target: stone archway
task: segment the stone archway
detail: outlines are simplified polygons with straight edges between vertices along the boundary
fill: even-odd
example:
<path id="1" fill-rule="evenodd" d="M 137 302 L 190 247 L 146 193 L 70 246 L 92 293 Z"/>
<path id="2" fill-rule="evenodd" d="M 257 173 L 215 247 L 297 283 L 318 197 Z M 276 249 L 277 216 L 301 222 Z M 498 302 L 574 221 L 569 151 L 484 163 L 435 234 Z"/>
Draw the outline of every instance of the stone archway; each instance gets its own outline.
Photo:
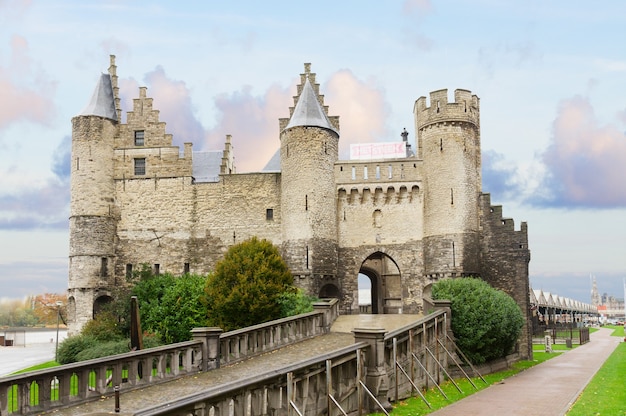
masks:
<path id="1" fill-rule="evenodd" d="M 102 295 L 95 299 L 93 306 L 93 313 L 92 318 L 96 319 L 95 318 L 102 310 L 104 306 L 112 302 L 113 300 L 112 296 L 106 295 Z"/>
<path id="2" fill-rule="evenodd" d="M 395 314 L 402 313 L 402 293 L 401 274 L 397 263 L 387 254 L 380 252 L 375 252 L 367 257 L 360 266 L 359 274 L 367 276 L 370 280 L 371 284 L 371 314 Z"/>
<path id="3" fill-rule="evenodd" d="M 319 292 L 318 297 L 321 298 L 335 298 L 340 299 L 341 295 L 340 291 L 337 286 L 331 283 L 327 283 L 322 286 Z"/>

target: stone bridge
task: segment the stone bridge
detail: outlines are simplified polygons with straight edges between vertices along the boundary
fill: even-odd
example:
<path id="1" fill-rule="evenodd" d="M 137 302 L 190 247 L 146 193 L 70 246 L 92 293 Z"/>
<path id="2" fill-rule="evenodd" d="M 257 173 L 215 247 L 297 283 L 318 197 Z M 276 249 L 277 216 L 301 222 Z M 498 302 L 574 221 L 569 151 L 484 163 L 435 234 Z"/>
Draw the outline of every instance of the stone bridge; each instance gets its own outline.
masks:
<path id="1" fill-rule="evenodd" d="M 448 363 L 454 355 L 454 346 L 449 337 L 449 310 L 447 302 L 431 302 L 433 313 L 425 317 L 417 315 L 338 315 L 338 304 L 335 299 L 317 303 L 314 312 L 225 333 L 220 328 L 196 328 L 191 341 L 76 363 L 23 374 L 0 378 L 0 416 L 54 413 L 58 416 L 117 413 L 127 415 L 179 415 L 218 416 L 366 414 L 373 411 L 388 411 L 391 407 L 390 402 L 421 394 L 419 389 L 431 387 L 443 380 Z"/>

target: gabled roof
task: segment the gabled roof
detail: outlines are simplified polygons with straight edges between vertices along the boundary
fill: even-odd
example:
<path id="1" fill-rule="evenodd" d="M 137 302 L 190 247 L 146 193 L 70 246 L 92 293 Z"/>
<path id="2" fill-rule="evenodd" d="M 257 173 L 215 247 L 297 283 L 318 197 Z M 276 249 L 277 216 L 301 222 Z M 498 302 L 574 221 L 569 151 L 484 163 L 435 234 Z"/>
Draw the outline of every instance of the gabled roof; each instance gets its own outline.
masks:
<path id="1" fill-rule="evenodd" d="M 324 109 L 320 103 L 316 94 L 308 78 L 307 78 L 292 115 L 285 129 L 301 126 L 319 127 L 330 130 L 339 135 L 337 131 L 333 126 L 328 118 Z"/>
<path id="2" fill-rule="evenodd" d="M 90 102 L 86 107 L 79 115 L 86 116 L 94 115 L 109 119 L 114 121 L 118 121 L 112 85 L 111 76 L 108 74 L 102 74 L 96 86 Z"/>

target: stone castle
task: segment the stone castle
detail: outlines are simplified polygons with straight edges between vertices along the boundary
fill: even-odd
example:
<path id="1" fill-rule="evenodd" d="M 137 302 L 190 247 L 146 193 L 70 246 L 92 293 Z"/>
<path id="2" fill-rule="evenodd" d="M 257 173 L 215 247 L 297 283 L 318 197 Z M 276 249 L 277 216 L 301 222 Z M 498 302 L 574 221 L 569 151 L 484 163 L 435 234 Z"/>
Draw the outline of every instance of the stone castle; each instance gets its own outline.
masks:
<path id="1" fill-rule="evenodd" d="M 112 295 L 111 288 L 125 283 L 125 276 L 147 263 L 155 273 L 169 272 L 176 275 L 209 272 L 231 246 L 254 236 L 272 241 L 281 251 L 294 276 L 295 284 L 311 295 L 340 298 L 342 313 L 358 313 L 358 274 L 367 275 L 371 281 L 371 313 L 417 313 L 423 311 L 422 296 L 437 279 L 478 276 L 514 297 L 525 315 L 529 317 L 528 241 L 526 223 L 515 231 L 513 220 L 503 217 L 501 206 L 491 206 L 490 195 L 482 192 L 479 97 L 466 90 L 456 90 L 451 103 L 445 89 L 417 99 L 414 106 L 416 150 L 391 158 L 338 160 L 340 134 L 339 117 L 330 115 L 309 64 L 305 64 L 293 105 L 278 122 L 279 162 L 256 173 L 236 173 L 230 135 L 222 152 L 194 152 L 191 143 L 185 143 L 183 151 L 172 145 L 172 137 L 143 87 L 122 124 L 115 56 L 111 56 L 110 73 L 102 75 L 87 109 L 72 119 L 70 246 L 68 304 L 71 331 L 78 331 Z M 530 334 L 525 330 L 520 347 L 523 356 L 531 355 Z"/>

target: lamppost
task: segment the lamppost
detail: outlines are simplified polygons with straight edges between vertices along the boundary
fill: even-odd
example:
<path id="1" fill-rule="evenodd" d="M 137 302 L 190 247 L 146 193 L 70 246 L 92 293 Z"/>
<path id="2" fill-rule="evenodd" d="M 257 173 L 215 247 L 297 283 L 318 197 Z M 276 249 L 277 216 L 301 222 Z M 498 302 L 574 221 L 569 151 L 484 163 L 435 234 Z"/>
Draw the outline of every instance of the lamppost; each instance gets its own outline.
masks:
<path id="1" fill-rule="evenodd" d="M 64 304 L 60 301 L 56 301 L 57 311 L 57 315 L 56 336 L 55 357 L 55 361 L 59 362 L 58 361 L 58 353 L 59 335 L 60 315 L 60 307 Z"/>

